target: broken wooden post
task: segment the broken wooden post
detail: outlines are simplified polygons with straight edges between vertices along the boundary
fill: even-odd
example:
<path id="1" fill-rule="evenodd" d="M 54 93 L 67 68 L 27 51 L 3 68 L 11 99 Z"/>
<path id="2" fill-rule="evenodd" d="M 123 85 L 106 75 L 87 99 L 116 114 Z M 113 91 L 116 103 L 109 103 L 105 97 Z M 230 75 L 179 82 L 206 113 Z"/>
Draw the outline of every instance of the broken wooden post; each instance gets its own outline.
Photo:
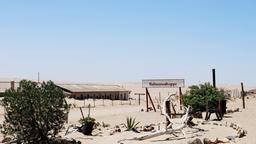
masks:
<path id="1" fill-rule="evenodd" d="M 165 103 L 166 110 L 166 114 L 170 117 L 171 117 L 171 113 L 170 100 L 167 100 Z M 170 124 L 171 123 L 167 117 L 166 118 L 166 129 Z"/>
<path id="2" fill-rule="evenodd" d="M 188 127 L 188 123 L 191 119 L 189 115 L 189 113 L 191 109 L 190 105 L 188 108 L 184 108 L 186 109 L 186 113 L 185 114 L 181 119 L 180 123 L 177 127 L 173 128 L 169 128 L 154 132 L 155 133 L 152 133 L 141 136 L 130 139 L 131 140 L 141 140 L 139 141 L 145 140 L 159 136 L 163 135 L 164 134 L 173 134 L 178 131 L 180 132 L 181 131 L 186 138 L 186 132 L 183 130 Z M 168 98 L 164 99 L 167 100 L 170 98 Z M 167 117 L 168 117 L 168 115 L 164 115 Z M 166 101 L 163 103 L 165 104 Z"/>
<path id="3" fill-rule="evenodd" d="M 11 81 L 11 89 L 14 90 L 15 88 L 15 82 L 13 81 Z"/>
<path id="4" fill-rule="evenodd" d="M 243 109 L 245 109 L 245 100 L 244 96 L 245 98 L 244 86 L 242 81 L 241 86 L 241 93 L 243 105 Z"/>
<path id="5" fill-rule="evenodd" d="M 80 106 L 80 111 L 83 119 L 85 119 L 83 112 L 81 107 Z"/>
<path id="6" fill-rule="evenodd" d="M 139 96 L 139 104 L 140 106 L 140 102 L 141 98 L 139 94 Z"/>
<path id="7" fill-rule="evenodd" d="M 93 102 L 95 108 L 95 103 L 96 99 L 94 98 L 93 97 Z"/>
<path id="8" fill-rule="evenodd" d="M 90 117 L 90 115 L 91 105 L 89 103 L 88 110 L 88 117 Z"/>
<path id="9" fill-rule="evenodd" d="M 182 110 L 183 104 L 183 100 L 182 91 L 181 87 L 179 87 L 179 91 L 180 101 L 180 110 Z"/>
<path id="10" fill-rule="evenodd" d="M 104 98 L 102 98 L 103 105 L 104 107 Z"/>
<path id="11" fill-rule="evenodd" d="M 173 103 L 171 104 L 173 111 L 173 116 L 176 117 L 176 113 L 177 115 L 176 110 L 174 104 Z"/>
<path id="12" fill-rule="evenodd" d="M 206 99 L 206 113 L 205 120 L 208 120 L 209 110 L 209 104 L 208 106 L 209 102 L 208 104 L 208 99 Z"/>

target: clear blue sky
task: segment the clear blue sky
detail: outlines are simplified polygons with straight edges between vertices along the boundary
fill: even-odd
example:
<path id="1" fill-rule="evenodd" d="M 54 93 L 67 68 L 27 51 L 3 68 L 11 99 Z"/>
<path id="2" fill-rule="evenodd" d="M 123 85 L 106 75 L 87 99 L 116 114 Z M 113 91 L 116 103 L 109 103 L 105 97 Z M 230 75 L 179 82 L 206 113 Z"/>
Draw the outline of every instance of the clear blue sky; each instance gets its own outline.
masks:
<path id="1" fill-rule="evenodd" d="M 86 82 L 115 82 L 138 81 L 147 78 L 185 78 L 188 85 L 200 82 L 211 81 L 211 69 L 216 67 L 218 83 L 223 84 L 238 84 L 242 81 L 249 85 L 256 85 L 256 14 L 256 1 L 238 0 L 116 0 L 80 0 L 45 0 L 41 1 L 29 0 L 6 0 L 0 2 L 0 77 L 12 77 L 37 79 L 37 72 L 41 72 L 41 78 L 63 81 Z"/>

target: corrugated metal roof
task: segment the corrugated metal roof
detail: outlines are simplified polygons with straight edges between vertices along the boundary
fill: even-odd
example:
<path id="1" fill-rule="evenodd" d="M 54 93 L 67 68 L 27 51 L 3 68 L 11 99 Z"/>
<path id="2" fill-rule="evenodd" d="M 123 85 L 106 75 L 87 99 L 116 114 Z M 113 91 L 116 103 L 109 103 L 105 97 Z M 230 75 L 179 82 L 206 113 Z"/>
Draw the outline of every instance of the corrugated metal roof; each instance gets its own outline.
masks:
<path id="1" fill-rule="evenodd" d="M 117 92 L 115 91 L 120 92 L 126 92 L 130 90 L 127 90 L 117 85 L 105 85 L 89 84 L 55 84 L 58 86 L 69 91 L 74 92 Z"/>

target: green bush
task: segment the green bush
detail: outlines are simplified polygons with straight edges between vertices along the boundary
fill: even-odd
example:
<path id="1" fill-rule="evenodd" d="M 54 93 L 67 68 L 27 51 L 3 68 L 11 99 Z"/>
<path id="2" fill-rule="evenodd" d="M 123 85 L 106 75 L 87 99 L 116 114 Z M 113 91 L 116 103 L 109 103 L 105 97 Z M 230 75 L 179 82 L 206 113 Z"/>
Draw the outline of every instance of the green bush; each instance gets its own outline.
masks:
<path id="1" fill-rule="evenodd" d="M 190 90 L 186 92 L 186 93 L 183 98 L 184 102 L 184 105 L 187 106 L 189 105 L 192 106 L 193 110 L 193 112 L 201 111 L 202 112 L 206 110 L 206 101 L 208 101 L 209 107 L 210 108 L 215 108 L 217 104 L 218 100 L 225 100 L 224 91 L 213 87 L 210 83 L 206 83 L 204 84 L 200 84 L 199 86 L 195 85 L 189 87 Z"/>
<path id="2" fill-rule="evenodd" d="M 52 141 L 64 125 L 65 121 L 65 117 L 68 113 L 69 107 L 65 99 L 65 96 L 62 90 L 55 86 L 53 82 L 49 81 L 50 82 L 40 84 L 30 81 L 22 80 L 17 90 L 10 89 L 5 92 L 4 97 L 2 101 L 5 111 L 5 119 L 2 132 L 5 136 L 12 136 L 19 143 L 52 143 Z"/>
<path id="3" fill-rule="evenodd" d="M 134 128 L 136 128 L 136 126 L 141 122 L 137 122 L 136 124 L 136 119 L 131 117 L 127 117 L 126 120 L 126 124 L 124 124 L 124 125 L 126 129 L 126 131 L 130 131 Z"/>
<path id="4" fill-rule="evenodd" d="M 87 118 L 81 118 L 79 121 L 80 124 L 83 125 L 87 125 L 89 123 L 95 123 L 96 120 L 95 119 L 90 117 L 85 117 Z"/>

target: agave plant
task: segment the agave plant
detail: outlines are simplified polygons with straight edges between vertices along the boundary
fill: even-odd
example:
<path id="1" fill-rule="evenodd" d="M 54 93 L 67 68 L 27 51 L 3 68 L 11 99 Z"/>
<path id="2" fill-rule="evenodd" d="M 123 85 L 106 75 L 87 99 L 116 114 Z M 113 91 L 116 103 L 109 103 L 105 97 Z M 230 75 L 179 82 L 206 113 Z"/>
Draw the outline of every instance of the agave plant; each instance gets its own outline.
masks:
<path id="1" fill-rule="evenodd" d="M 126 124 L 123 125 L 126 127 L 126 131 L 130 131 L 135 128 L 136 128 L 136 126 L 141 122 L 136 122 L 136 119 L 131 117 L 127 117 L 126 120 Z"/>

